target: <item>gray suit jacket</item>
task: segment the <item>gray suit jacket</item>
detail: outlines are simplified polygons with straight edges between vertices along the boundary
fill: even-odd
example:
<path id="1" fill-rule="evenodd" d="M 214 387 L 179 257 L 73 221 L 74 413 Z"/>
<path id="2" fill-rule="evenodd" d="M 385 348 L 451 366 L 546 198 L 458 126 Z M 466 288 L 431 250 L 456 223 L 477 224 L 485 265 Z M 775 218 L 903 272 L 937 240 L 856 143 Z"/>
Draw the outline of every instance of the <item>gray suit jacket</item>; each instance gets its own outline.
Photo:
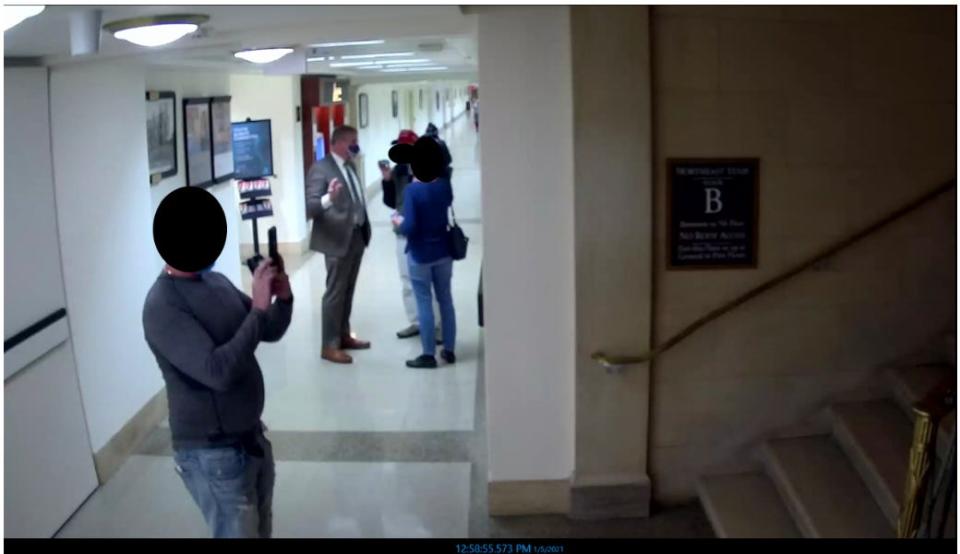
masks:
<path id="1" fill-rule="evenodd" d="M 332 155 L 314 163 L 308 173 L 306 183 L 306 201 L 308 215 L 314 219 L 310 243 L 311 249 L 333 257 L 341 257 L 346 255 L 350 245 L 350 241 L 354 226 L 353 219 L 354 202 L 349 190 L 349 182 L 339 169 Z M 329 208 L 324 209 L 321 198 L 328 193 L 329 183 L 335 178 L 338 179 L 345 187 Z M 365 217 L 365 223 L 362 229 L 364 244 L 369 245 L 371 233 L 369 217 Z M 365 188 L 362 183 L 357 183 L 361 194 L 365 194 Z"/>

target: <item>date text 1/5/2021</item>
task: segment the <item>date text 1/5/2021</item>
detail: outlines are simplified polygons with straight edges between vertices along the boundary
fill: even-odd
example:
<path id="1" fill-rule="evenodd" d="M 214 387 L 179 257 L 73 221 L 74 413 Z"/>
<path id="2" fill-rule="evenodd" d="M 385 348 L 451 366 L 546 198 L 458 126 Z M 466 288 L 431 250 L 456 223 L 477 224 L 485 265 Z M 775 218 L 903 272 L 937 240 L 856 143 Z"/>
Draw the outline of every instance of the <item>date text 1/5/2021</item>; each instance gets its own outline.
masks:
<path id="1" fill-rule="evenodd" d="M 517 544 L 498 543 L 496 544 L 457 544 L 457 554 L 560 554 L 565 552 L 563 545 L 538 545 L 517 543 Z"/>

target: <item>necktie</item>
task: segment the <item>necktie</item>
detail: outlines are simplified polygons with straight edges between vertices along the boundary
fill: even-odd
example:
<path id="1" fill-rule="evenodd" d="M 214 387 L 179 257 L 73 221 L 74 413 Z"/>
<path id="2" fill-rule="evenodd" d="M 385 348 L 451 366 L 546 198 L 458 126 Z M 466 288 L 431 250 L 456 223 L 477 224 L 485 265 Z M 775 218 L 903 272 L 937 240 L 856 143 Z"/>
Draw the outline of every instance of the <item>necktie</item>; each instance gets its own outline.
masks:
<path id="1" fill-rule="evenodd" d="M 355 217 L 357 225 L 363 225 L 365 221 L 365 200 L 364 195 L 358 186 L 354 178 L 355 170 L 354 164 L 348 160 L 344 165 L 351 190 L 354 197 L 355 207 Z"/>

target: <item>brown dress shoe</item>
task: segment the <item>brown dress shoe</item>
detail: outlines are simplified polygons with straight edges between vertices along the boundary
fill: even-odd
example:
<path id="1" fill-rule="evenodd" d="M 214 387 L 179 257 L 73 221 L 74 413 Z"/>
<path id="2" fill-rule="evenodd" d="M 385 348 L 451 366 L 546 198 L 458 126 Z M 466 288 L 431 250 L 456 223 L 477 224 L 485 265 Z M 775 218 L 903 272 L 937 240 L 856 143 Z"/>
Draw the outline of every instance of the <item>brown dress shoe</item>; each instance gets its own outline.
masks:
<path id="1" fill-rule="evenodd" d="M 363 341 L 352 337 L 348 337 L 341 340 L 341 348 L 345 350 L 359 350 L 368 349 L 371 347 L 371 343 L 367 341 Z"/>
<path id="2" fill-rule="evenodd" d="M 353 361 L 352 357 L 342 350 L 338 350 L 333 348 L 324 348 L 322 351 L 321 357 L 325 360 L 336 363 L 343 364 L 351 364 Z"/>

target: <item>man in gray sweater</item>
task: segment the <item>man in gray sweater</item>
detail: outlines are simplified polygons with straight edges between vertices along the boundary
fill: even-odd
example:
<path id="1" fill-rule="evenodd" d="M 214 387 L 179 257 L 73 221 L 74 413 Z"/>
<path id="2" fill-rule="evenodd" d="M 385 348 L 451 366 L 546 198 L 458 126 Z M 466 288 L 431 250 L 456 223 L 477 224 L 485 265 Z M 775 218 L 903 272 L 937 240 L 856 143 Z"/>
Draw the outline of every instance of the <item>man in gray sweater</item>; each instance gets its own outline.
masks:
<path id="1" fill-rule="evenodd" d="M 268 258 L 254 271 L 252 298 L 236 288 L 226 276 L 206 269 L 196 270 L 195 262 L 188 272 L 169 265 L 175 256 L 164 255 L 167 265 L 148 293 L 142 314 L 146 341 L 156 358 L 166 384 L 170 424 L 177 471 L 202 512 L 214 537 L 269 538 L 272 530 L 272 496 L 275 476 L 272 450 L 260 419 L 264 404 L 264 380 L 254 352 L 261 341 L 278 342 L 291 322 L 293 299 L 288 278 Z M 167 226 L 181 225 L 161 205 L 155 220 L 155 238 L 163 256 L 162 230 L 165 214 Z M 178 235 L 172 248 L 188 248 Z M 208 252 L 204 262 L 210 267 L 212 262 Z"/>

